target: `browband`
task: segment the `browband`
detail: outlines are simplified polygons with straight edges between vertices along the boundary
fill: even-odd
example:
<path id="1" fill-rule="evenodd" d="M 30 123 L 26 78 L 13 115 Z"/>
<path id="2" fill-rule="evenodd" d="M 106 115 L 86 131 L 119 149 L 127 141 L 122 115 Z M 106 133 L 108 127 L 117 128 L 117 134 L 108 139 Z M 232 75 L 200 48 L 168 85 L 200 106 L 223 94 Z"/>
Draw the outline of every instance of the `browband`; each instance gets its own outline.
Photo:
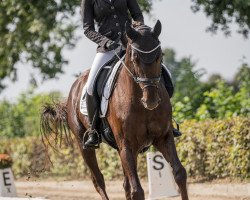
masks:
<path id="1" fill-rule="evenodd" d="M 159 43 L 155 48 L 149 51 L 144 51 L 139 49 L 135 47 L 131 44 L 132 49 L 133 49 L 142 53 L 148 54 L 153 52 L 158 49 L 161 45 L 161 43 Z"/>

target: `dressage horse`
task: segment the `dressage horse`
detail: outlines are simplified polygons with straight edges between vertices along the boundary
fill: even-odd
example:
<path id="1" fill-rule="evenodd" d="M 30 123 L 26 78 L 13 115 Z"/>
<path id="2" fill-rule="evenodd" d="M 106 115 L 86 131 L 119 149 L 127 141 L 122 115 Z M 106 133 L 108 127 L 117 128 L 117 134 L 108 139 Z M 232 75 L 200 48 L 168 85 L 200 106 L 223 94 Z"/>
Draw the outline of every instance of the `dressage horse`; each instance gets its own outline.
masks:
<path id="1" fill-rule="evenodd" d="M 124 183 L 125 194 L 127 200 L 144 200 L 145 196 L 137 172 L 137 155 L 144 149 L 152 145 L 163 154 L 164 158 L 169 162 L 172 167 L 175 180 L 180 190 L 182 200 L 188 200 L 186 184 L 187 175 L 185 170 L 178 158 L 172 132 L 172 113 L 170 99 L 164 84 L 161 80 L 162 66 L 162 52 L 159 39 L 158 38 L 161 32 L 161 24 L 158 20 L 153 29 L 143 25 L 137 27 L 133 27 L 127 24 L 126 31 L 128 41 L 125 58 L 120 70 L 115 87 L 109 102 L 107 119 L 114 135 L 118 148 L 118 153 L 120 157 L 125 178 Z M 83 88 L 87 80 L 89 71 L 85 71 L 74 83 L 71 89 L 66 105 L 59 104 L 55 107 L 46 107 L 43 111 L 41 121 L 45 136 L 53 132 L 57 135 L 64 134 L 59 131 L 60 124 L 66 123 L 77 139 L 83 157 L 90 170 L 93 183 L 102 200 L 107 200 L 109 199 L 105 189 L 105 184 L 103 176 L 98 166 L 95 149 L 82 149 L 83 136 L 88 126 L 88 118 L 80 113 L 80 99 Z M 52 125 L 57 128 L 51 127 Z"/>

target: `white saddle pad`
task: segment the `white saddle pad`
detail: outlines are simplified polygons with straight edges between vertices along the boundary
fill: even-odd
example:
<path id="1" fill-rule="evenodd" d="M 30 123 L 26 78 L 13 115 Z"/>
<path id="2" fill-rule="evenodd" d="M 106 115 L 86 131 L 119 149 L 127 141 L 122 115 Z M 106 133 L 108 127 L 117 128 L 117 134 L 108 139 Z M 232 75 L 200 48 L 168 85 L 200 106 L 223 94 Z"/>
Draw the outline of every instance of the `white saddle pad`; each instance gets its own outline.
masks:
<path id="1" fill-rule="evenodd" d="M 101 118 L 106 116 L 108 108 L 109 100 L 110 97 L 112 92 L 112 86 L 115 79 L 117 73 L 121 65 L 121 61 L 118 61 L 115 65 L 110 76 L 109 77 L 104 87 L 104 91 L 102 95 L 100 109 L 100 116 Z M 83 88 L 80 103 L 80 112 L 84 115 L 88 116 L 86 102 L 86 93 L 87 91 L 86 84 Z M 123 60 L 125 56 L 123 56 L 121 60 Z"/>

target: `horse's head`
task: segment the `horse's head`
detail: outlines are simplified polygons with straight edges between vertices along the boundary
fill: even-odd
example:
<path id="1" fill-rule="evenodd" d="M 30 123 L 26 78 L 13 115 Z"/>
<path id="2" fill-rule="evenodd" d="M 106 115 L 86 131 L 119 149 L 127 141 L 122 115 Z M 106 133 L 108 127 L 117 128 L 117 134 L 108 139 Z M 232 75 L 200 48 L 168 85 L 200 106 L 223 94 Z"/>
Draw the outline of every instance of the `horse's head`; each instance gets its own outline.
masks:
<path id="1" fill-rule="evenodd" d="M 161 24 L 159 19 L 152 30 L 150 27 L 144 25 L 140 26 L 134 28 L 127 24 L 126 25 L 126 30 L 128 41 L 126 63 L 131 63 L 133 72 L 132 74 L 135 81 L 138 83 L 142 90 L 143 94 L 141 101 L 146 109 L 152 110 L 158 107 L 161 100 L 160 98 L 158 89 L 159 87 L 161 75 L 161 69 L 162 51 L 160 46 L 160 42 L 158 38 L 161 32 Z"/>

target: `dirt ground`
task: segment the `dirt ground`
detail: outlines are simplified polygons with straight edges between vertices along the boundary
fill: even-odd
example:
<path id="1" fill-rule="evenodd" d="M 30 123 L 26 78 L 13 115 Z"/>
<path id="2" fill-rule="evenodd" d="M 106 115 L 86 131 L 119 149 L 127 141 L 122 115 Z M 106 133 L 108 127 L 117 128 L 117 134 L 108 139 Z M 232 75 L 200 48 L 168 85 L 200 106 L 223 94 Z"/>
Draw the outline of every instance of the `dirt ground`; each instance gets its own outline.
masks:
<path id="1" fill-rule="evenodd" d="M 27 181 L 16 181 L 16 186 L 19 197 L 42 197 L 54 200 L 99 200 L 100 197 L 95 190 L 93 186 L 91 181 Z M 197 184 L 189 184 L 188 187 L 189 192 L 190 200 L 250 200 L 250 183 L 212 183 L 201 183 Z M 111 200 L 125 200 L 124 191 L 122 185 L 122 181 L 111 181 L 106 183 L 107 192 Z M 146 182 L 143 182 L 142 185 L 144 189 L 147 199 L 148 195 L 148 187 Z M 172 198 L 164 198 L 167 200 L 177 200 L 182 199 L 179 197 Z"/>

